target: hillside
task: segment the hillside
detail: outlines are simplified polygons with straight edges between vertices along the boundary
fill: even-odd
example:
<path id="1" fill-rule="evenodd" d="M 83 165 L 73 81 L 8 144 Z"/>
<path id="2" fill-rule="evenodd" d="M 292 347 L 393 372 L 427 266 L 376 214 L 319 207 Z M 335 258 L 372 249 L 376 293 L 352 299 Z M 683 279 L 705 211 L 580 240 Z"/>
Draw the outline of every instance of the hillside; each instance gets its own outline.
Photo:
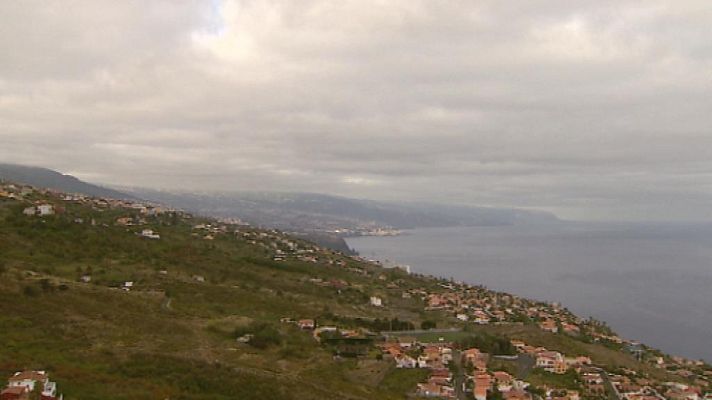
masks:
<path id="1" fill-rule="evenodd" d="M 37 187 L 48 188 L 67 193 L 77 193 L 90 196 L 115 198 L 119 199 L 124 198 L 133 198 L 133 196 L 111 189 L 87 183 L 80 180 L 70 175 L 66 175 L 46 168 L 26 166 L 13 164 L 4 164 L 0 163 L 0 180 L 4 180 L 27 184 Z"/>
<path id="2" fill-rule="evenodd" d="M 521 361 L 542 353 L 540 346 L 572 356 L 589 357 L 596 366 L 583 366 L 573 375 L 526 371 L 521 375 L 531 387 L 527 393 L 540 393 L 542 387 L 573 386 L 584 395 L 588 389 L 581 379 L 589 368 L 615 377 L 631 375 L 625 369 L 647 379 L 655 390 L 667 393 L 663 382 L 674 381 L 699 387 L 712 368 L 675 359 L 643 346 L 636 358 L 624 348 L 629 344 L 596 320 L 584 320 L 559 307 L 473 286 L 381 267 L 274 231 L 227 224 L 137 202 L 64 195 L 5 183 L 0 192 L 0 378 L 24 369 L 47 370 L 68 399 L 401 399 L 427 386 L 417 386 L 441 372 L 471 385 L 468 370 L 456 362 L 448 364 L 443 358 L 446 350 L 458 360 L 460 351 L 476 347 L 486 353 L 508 355 L 519 353 Z M 505 361 L 492 361 L 482 367 L 489 373 L 514 369 Z M 423 366 L 395 368 L 415 356 Z M 407 337 L 416 337 L 417 347 L 400 347 Z M 516 347 L 511 339 L 525 341 L 528 347 Z M 693 376 L 677 373 L 682 369 L 693 372 Z M 433 326 L 448 331 L 429 331 Z"/>

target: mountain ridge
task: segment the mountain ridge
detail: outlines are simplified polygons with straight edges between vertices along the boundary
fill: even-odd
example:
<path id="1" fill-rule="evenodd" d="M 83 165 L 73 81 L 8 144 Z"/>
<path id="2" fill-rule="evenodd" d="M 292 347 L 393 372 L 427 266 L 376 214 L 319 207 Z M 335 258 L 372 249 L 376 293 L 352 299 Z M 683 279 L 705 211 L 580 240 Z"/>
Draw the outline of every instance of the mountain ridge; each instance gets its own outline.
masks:
<path id="1" fill-rule="evenodd" d="M 136 198 L 128 194 L 109 188 L 85 182 L 71 175 L 61 173 L 48 168 L 14 164 L 0 163 L 0 179 L 56 190 L 69 193 L 75 193 L 98 197 L 105 197 L 121 199 Z"/>

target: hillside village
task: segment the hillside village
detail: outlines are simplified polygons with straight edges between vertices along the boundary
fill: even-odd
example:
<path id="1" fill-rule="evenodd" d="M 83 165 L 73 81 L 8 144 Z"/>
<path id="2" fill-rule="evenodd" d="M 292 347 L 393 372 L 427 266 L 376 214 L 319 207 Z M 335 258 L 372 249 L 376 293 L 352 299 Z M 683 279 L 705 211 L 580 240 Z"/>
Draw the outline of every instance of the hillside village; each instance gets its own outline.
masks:
<path id="1" fill-rule="evenodd" d="M 94 254 L 95 263 L 70 263 L 42 271 L 35 268 L 44 259 L 31 254 L 26 261 L 0 259 L 18 277 L 17 290 L 28 298 L 40 298 L 29 282 L 37 282 L 41 293 L 89 290 L 109 290 L 157 304 L 155 309 L 169 316 L 190 316 L 191 321 L 210 321 L 211 339 L 230 351 L 202 349 L 209 357 L 224 359 L 220 364 L 239 361 L 259 365 L 258 357 L 276 357 L 273 362 L 299 364 L 318 359 L 326 365 L 350 365 L 350 374 L 362 373 L 379 381 L 354 398 L 375 398 L 388 391 L 388 380 L 411 383 L 382 398 L 412 396 L 455 399 L 558 400 L 604 399 L 649 400 L 712 400 L 712 367 L 704 362 L 666 355 L 640 343 L 620 337 L 602 322 L 577 316 L 559 304 L 539 302 L 461 282 L 388 269 L 356 256 L 347 256 L 273 230 L 256 229 L 239 221 L 203 218 L 156 204 L 138 201 L 98 198 L 34 188 L 4 181 L 0 186 L 0 204 L 7 209 L 9 225 L 28 230 L 31 244 L 35 234 L 50 241 L 49 226 L 61 231 L 88 229 L 126 241 L 127 255 L 140 247 L 142 254 L 180 254 L 179 260 L 224 252 L 226 261 L 235 257 L 230 249 L 237 248 L 249 255 L 239 259 L 256 267 L 239 270 L 256 284 L 241 282 L 223 259 L 211 261 L 217 266 L 184 264 L 174 268 L 164 258 L 135 270 L 116 261 L 103 260 L 104 254 Z M 29 370 L 13 375 L 0 400 L 27 399 L 37 386 L 42 388 L 42 399 L 62 399 L 46 372 Z M 223 292 L 226 305 L 237 295 L 249 299 L 232 307 L 250 316 L 250 322 L 233 323 L 239 313 L 222 310 L 205 299 Z M 71 374 L 47 367 L 52 374 L 60 377 L 68 400 L 73 398 Z M 171 247 L 177 240 L 194 243 L 189 251 Z M 40 353 L 32 357 L 32 368 L 46 367 Z M 228 342 L 218 340 L 223 325 L 230 325 Z M 309 351 L 313 355 L 288 361 L 292 354 Z M 283 273 L 295 279 L 287 283 L 281 281 Z M 84 319 L 75 315 L 68 326 Z M 0 351 L 0 372 L 6 364 Z M 279 354 L 268 353 L 270 348 L 281 348 Z M 234 360 L 229 352 L 245 356 Z M 277 372 L 259 372 L 261 378 Z M 181 296 L 191 296 L 192 301 L 181 301 Z M 261 298 L 274 299 L 276 307 Z M 365 385 L 357 379 L 349 385 Z M 142 266 L 140 259 L 130 262 Z M 15 339 L 14 348 L 22 347 Z"/>

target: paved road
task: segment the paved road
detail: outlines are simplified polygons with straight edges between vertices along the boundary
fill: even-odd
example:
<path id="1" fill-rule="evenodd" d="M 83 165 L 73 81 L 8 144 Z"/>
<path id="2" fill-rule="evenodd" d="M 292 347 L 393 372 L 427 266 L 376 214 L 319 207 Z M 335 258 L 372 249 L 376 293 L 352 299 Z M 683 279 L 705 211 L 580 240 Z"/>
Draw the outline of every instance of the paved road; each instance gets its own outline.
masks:
<path id="1" fill-rule="evenodd" d="M 602 370 L 600 374 L 604 382 L 604 386 L 606 387 L 609 400 L 620 400 L 621 398 L 620 394 L 609 378 L 609 377 L 606 371 Z"/>
<path id="2" fill-rule="evenodd" d="M 517 378 L 522 380 L 527 378 L 537 361 L 532 356 L 525 354 L 519 354 L 517 360 Z"/>
<path id="3" fill-rule="evenodd" d="M 466 379 L 465 375 L 465 371 L 462 364 L 462 353 L 458 350 L 453 350 L 453 361 L 455 368 L 455 373 L 453 377 L 453 387 L 455 388 L 456 398 L 460 400 L 467 400 L 467 396 L 463 388 Z"/>
<path id="4" fill-rule="evenodd" d="M 396 331 L 382 331 L 381 334 L 385 336 L 401 336 L 418 335 L 430 333 L 448 333 L 459 332 L 463 330 L 460 328 L 444 328 L 442 329 L 420 330 Z"/>

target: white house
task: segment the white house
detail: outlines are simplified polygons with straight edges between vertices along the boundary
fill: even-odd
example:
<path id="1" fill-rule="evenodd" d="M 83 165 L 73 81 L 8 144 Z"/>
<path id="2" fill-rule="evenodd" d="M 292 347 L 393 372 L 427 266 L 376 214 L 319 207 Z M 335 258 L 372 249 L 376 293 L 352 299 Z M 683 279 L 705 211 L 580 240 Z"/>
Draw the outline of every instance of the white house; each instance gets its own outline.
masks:
<path id="1" fill-rule="evenodd" d="M 47 204 L 43 204 L 36 207 L 39 215 L 41 216 L 45 216 L 52 215 L 55 213 L 54 208 L 52 205 Z"/>
<path id="2" fill-rule="evenodd" d="M 22 372 L 16 372 L 8 381 L 8 387 L 25 387 L 31 392 L 35 390 L 35 385 L 38 383 L 44 385 L 48 380 L 48 376 L 45 371 L 24 371 Z"/>
<path id="3" fill-rule="evenodd" d="M 160 239 L 160 235 L 152 230 L 150 229 L 143 229 L 140 236 L 151 239 Z"/>
<path id="4" fill-rule="evenodd" d="M 375 296 L 371 296 L 370 299 L 370 303 L 371 305 L 376 307 L 380 307 L 384 304 L 382 304 L 382 299 L 379 297 Z"/>
<path id="5" fill-rule="evenodd" d="M 395 358 L 397 368 L 406 368 L 408 369 L 413 368 L 417 368 L 418 364 L 418 361 L 414 358 L 407 355 L 400 355 Z"/>

